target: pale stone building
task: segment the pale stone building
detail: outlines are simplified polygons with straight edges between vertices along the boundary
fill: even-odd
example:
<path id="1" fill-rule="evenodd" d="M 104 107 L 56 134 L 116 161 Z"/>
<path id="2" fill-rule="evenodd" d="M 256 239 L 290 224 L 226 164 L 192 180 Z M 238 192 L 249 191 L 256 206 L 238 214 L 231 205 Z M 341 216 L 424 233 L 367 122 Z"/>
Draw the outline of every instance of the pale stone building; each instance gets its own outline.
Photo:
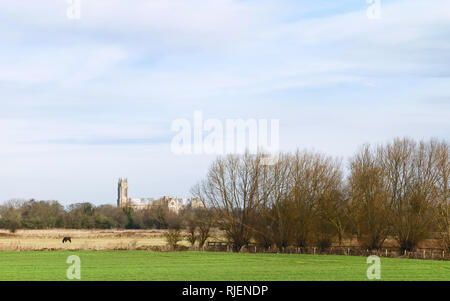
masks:
<path id="1" fill-rule="evenodd" d="M 191 207 L 192 208 L 200 208 L 204 205 L 198 200 L 194 198 L 192 199 L 181 198 L 168 196 L 164 196 L 160 198 L 128 198 L 128 180 L 120 178 L 118 184 L 118 194 L 117 207 L 131 207 L 135 209 L 143 209 L 148 208 L 155 205 L 159 205 L 166 206 L 172 212 L 179 214 L 183 209 Z"/>

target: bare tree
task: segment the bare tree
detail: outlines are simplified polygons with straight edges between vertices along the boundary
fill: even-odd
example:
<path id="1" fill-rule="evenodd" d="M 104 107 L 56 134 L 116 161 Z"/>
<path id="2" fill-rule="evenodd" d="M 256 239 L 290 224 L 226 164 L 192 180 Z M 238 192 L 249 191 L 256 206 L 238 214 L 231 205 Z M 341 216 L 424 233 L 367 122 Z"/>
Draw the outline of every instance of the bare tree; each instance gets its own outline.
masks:
<path id="1" fill-rule="evenodd" d="M 350 161 L 350 174 L 348 180 L 351 201 L 350 206 L 350 218 L 356 231 L 357 237 L 360 244 L 364 249 L 379 249 L 388 236 L 390 230 L 388 214 L 390 213 L 389 208 L 389 194 L 385 180 L 382 167 L 375 151 L 369 145 L 365 145 Z"/>
<path id="2" fill-rule="evenodd" d="M 190 212 L 185 213 L 184 218 L 186 230 L 187 231 L 186 240 L 192 245 L 190 246 L 194 246 L 197 240 L 197 223 L 196 218 L 194 212 L 190 211 Z"/>
<path id="3" fill-rule="evenodd" d="M 198 234 L 197 235 L 198 244 L 200 248 L 203 247 L 207 240 L 210 236 L 210 232 L 213 225 L 213 217 L 209 209 L 203 208 L 199 208 L 195 210 L 196 221 Z"/>
<path id="4" fill-rule="evenodd" d="M 427 143 L 421 142 L 418 144 L 412 140 L 407 138 L 395 139 L 393 143 L 378 149 L 382 156 L 382 164 L 385 174 L 390 196 L 390 222 L 393 228 L 393 234 L 400 246 L 402 250 L 414 250 L 421 241 L 428 237 L 435 221 L 433 211 L 438 194 L 435 188 L 438 177 L 436 171 L 435 165 L 437 153 L 436 152 L 435 142 L 431 141 Z"/>
<path id="5" fill-rule="evenodd" d="M 295 244 L 300 247 L 304 247 L 313 242 L 320 245 L 325 248 L 330 244 L 338 232 L 338 229 L 342 224 L 333 210 L 339 207 L 342 195 L 342 173 L 340 163 L 336 160 L 318 153 L 306 152 L 298 152 L 291 158 L 292 166 L 293 188 L 291 194 L 291 198 L 293 202 L 294 214 Z"/>
<path id="6" fill-rule="evenodd" d="M 227 237 L 233 247 L 233 251 L 239 251 L 243 245 L 247 245 L 250 241 L 252 232 L 249 226 L 251 220 L 261 205 L 261 201 L 258 194 L 261 166 L 261 155 L 253 156 L 247 153 L 241 156 L 237 155 L 229 155 L 224 158 L 218 158 L 212 165 L 205 180 L 193 189 L 194 196 L 200 199 L 204 203 L 206 207 L 211 208 L 214 212 L 218 226 L 225 231 Z"/>
<path id="7" fill-rule="evenodd" d="M 290 192 L 292 188 L 291 171 L 289 156 L 285 154 L 279 154 L 278 160 L 275 164 L 261 167 L 262 173 L 260 184 L 259 193 L 261 201 L 261 206 L 258 213 L 252 223 L 253 229 L 253 236 L 258 245 L 267 249 L 273 245 L 275 245 L 282 249 L 286 247 L 291 243 L 293 235 L 293 228 L 291 227 L 292 219 L 292 203 L 289 198 Z"/>
<path id="8" fill-rule="evenodd" d="M 210 212 L 207 208 L 195 208 L 185 212 L 184 216 L 185 226 L 187 232 L 186 239 L 193 247 L 197 241 L 199 248 L 203 247 L 205 243 L 210 236 L 210 232 L 213 224 L 213 218 Z"/>

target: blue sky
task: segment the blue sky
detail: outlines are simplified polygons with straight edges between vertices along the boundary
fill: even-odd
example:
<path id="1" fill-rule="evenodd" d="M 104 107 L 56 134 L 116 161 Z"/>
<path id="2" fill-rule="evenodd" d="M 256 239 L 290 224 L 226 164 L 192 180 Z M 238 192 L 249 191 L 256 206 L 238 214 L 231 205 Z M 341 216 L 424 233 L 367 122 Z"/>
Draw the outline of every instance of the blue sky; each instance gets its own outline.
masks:
<path id="1" fill-rule="evenodd" d="M 189 196 L 189 188 L 203 177 L 214 155 L 174 155 L 169 148 L 174 133 L 170 131 L 172 121 L 178 118 L 192 119 L 194 110 L 201 110 L 205 118 L 260 118 L 280 120 L 280 145 L 282 150 L 313 149 L 346 159 L 363 143 L 382 143 L 398 136 L 409 136 L 417 139 L 450 138 L 450 1 L 381 0 L 381 19 L 368 19 L 366 12 L 369 5 L 365 0 L 325 1 L 138 0 L 132 1 L 104 0 L 81 0 L 81 19 L 73 21 L 66 16 L 67 2 L 62 0 L 20 1 L 1 0 L 0 5 L 0 201 L 17 198 L 56 199 L 65 204 L 88 201 L 98 204 L 115 203 L 117 178 L 129 177 L 130 195 L 134 197 L 155 197 L 165 195 Z"/>

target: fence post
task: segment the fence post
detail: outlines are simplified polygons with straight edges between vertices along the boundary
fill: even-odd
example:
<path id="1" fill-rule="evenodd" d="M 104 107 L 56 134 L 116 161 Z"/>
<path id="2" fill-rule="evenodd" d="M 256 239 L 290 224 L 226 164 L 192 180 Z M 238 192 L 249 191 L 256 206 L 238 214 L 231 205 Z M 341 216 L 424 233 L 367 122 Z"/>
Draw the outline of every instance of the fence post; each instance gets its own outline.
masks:
<path id="1" fill-rule="evenodd" d="M 315 255 L 316 246 L 315 248 L 314 246 L 313 251 L 313 255 Z"/>

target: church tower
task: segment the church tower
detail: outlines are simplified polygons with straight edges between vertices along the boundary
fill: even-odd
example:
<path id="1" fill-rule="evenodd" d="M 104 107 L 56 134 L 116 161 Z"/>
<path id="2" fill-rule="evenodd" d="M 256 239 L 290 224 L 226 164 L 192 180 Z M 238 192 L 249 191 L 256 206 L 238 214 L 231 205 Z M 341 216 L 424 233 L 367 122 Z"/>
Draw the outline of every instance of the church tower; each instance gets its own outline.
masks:
<path id="1" fill-rule="evenodd" d="M 126 206 L 128 202 L 128 181 L 129 180 L 120 178 L 118 184 L 118 195 L 117 206 L 120 207 Z"/>

